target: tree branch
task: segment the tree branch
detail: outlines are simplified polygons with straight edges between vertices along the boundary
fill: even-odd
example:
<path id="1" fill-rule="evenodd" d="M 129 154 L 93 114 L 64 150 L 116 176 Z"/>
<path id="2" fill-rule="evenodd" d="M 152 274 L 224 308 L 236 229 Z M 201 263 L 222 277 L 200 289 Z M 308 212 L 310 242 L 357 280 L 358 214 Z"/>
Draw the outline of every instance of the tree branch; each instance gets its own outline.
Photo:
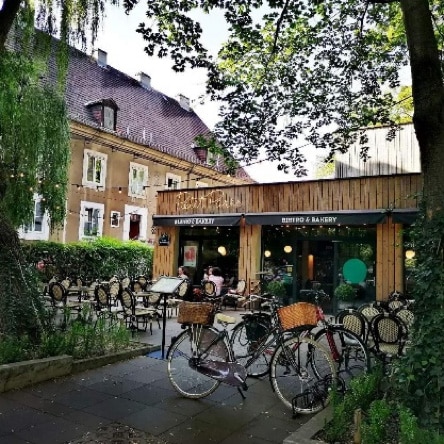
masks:
<path id="1" fill-rule="evenodd" d="M 271 53 L 271 55 L 275 54 L 275 53 L 277 49 L 277 43 L 280 32 L 280 29 L 285 15 L 287 11 L 289 6 L 290 0 L 286 0 L 286 2 L 283 8 L 282 9 L 280 16 L 276 24 L 276 28 L 275 32 L 273 45 Z"/>
<path id="2" fill-rule="evenodd" d="M 0 50 L 4 49 L 6 40 L 15 18 L 20 8 L 20 0 L 4 0 L 2 8 L 0 10 Z"/>

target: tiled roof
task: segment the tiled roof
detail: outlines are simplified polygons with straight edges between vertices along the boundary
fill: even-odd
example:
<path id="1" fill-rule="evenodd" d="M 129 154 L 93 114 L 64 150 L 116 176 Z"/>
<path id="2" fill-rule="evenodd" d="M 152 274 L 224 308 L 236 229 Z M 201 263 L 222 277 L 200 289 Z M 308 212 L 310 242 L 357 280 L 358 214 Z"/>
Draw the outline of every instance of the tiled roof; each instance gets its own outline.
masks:
<path id="1" fill-rule="evenodd" d="M 179 101 L 165 95 L 155 89 L 142 87 L 139 81 L 109 66 L 105 67 L 100 67 L 95 59 L 73 48 L 70 53 L 66 97 L 70 118 L 92 127 L 102 128 L 94 117 L 91 107 L 87 105 L 106 99 L 112 99 L 118 107 L 116 133 L 120 136 L 196 164 L 204 164 L 198 157 L 193 147 L 195 136 L 209 134 L 210 130 L 193 110 L 188 111 L 181 107 Z M 250 179 L 247 173 L 243 169 L 239 169 L 235 177 Z M 211 168 L 221 170 L 221 166 Z"/>

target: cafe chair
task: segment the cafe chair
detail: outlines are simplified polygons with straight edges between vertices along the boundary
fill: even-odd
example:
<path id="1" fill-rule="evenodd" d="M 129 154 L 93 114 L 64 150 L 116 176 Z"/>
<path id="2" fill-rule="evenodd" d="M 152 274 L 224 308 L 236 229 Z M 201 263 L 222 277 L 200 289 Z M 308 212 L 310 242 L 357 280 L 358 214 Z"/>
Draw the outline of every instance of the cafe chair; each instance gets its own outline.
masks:
<path id="1" fill-rule="evenodd" d="M 394 311 L 393 313 L 394 315 L 402 320 L 406 328 L 406 331 L 407 335 L 409 334 L 414 322 L 414 315 L 413 311 L 409 309 L 404 306 L 402 306 Z"/>
<path id="2" fill-rule="evenodd" d="M 121 291 L 120 299 L 121 303 L 126 326 L 131 332 L 133 334 L 137 331 L 146 331 L 149 324 L 150 328 L 150 333 L 152 333 L 152 313 L 150 309 L 145 307 L 138 307 L 136 304 L 136 298 L 133 292 L 128 288 Z"/>
<path id="3" fill-rule="evenodd" d="M 110 327 L 118 322 L 118 316 L 122 311 L 121 307 L 115 304 L 110 293 L 104 285 L 98 285 L 95 290 L 95 307 L 97 318 L 97 320 L 102 319 L 108 322 Z"/>
<path id="4" fill-rule="evenodd" d="M 239 302 L 244 300 L 245 298 L 246 285 L 246 281 L 240 278 L 235 289 L 229 289 L 227 293 L 223 296 L 223 305 L 226 310 L 226 306 L 232 306 L 236 311 Z"/>
<path id="5" fill-rule="evenodd" d="M 359 337 L 365 345 L 367 343 L 369 327 L 368 323 L 364 315 L 358 311 L 354 309 L 346 309 L 339 312 L 336 316 L 336 323 L 342 324 L 344 328 L 350 331 Z"/>
<path id="6" fill-rule="evenodd" d="M 48 293 L 51 299 L 51 304 L 54 310 L 54 316 L 59 311 L 63 313 L 63 321 L 62 326 L 65 328 L 67 324 L 70 317 L 71 313 L 78 315 L 81 310 L 81 302 L 78 300 L 73 301 L 68 299 L 68 294 L 67 290 L 64 285 L 60 282 L 52 282 L 48 288 Z"/>
<path id="7" fill-rule="evenodd" d="M 371 322 L 373 318 L 379 314 L 384 313 L 384 311 L 383 307 L 378 304 L 374 303 L 376 302 L 370 302 L 372 303 L 367 303 L 362 305 L 358 307 L 358 311 L 366 318 L 367 322 Z"/>
<path id="8" fill-rule="evenodd" d="M 214 282 L 210 281 L 204 281 L 202 284 L 202 289 L 204 297 L 215 297 L 216 295 L 216 286 Z"/>
<path id="9" fill-rule="evenodd" d="M 382 361 L 384 365 L 390 362 L 395 358 L 402 356 L 405 348 L 407 338 L 403 321 L 392 313 L 380 313 L 371 319 L 370 328 L 373 339 L 373 344 L 369 349 L 378 358 Z"/>

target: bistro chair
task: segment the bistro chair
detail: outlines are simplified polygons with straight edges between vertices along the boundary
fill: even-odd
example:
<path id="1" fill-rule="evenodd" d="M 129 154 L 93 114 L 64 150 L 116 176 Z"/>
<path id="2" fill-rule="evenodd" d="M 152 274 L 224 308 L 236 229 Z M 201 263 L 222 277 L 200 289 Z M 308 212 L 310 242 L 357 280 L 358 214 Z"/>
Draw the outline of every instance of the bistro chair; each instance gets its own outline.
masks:
<path id="1" fill-rule="evenodd" d="M 108 322 L 110 327 L 116 324 L 118 320 L 118 314 L 122 312 L 122 309 L 116 305 L 113 301 L 110 293 L 104 285 L 98 285 L 95 290 L 95 307 L 97 318 L 97 320 L 102 319 Z"/>
<path id="2" fill-rule="evenodd" d="M 375 303 L 376 302 L 370 302 L 372 303 L 367 303 L 362 305 L 358 307 L 358 311 L 365 317 L 368 323 L 370 323 L 374 317 L 378 315 L 379 314 L 384 313 L 384 309 L 380 305 Z"/>
<path id="3" fill-rule="evenodd" d="M 377 358 L 381 359 L 384 365 L 388 363 L 394 359 L 403 355 L 407 337 L 406 338 L 405 327 L 403 321 L 392 313 L 380 313 L 373 318 L 370 324 L 370 328 L 374 343 L 369 349 L 374 353 Z"/>
<path id="4" fill-rule="evenodd" d="M 246 285 L 246 281 L 242 279 L 239 279 L 236 288 L 228 290 L 228 294 L 224 295 L 223 302 L 224 309 L 228 306 L 232 306 L 236 310 L 239 302 L 244 300 L 245 298 Z"/>
<path id="5" fill-rule="evenodd" d="M 215 297 L 216 295 L 216 286 L 214 282 L 210 281 L 206 280 L 208 281 L 203 281 L 202 285 L 202 289 L 204 297 Z"/>
<path id="6" fill-rule="evenodd" d="M 402 320 L 406 328 L 406 331 L 407 335 L 409 334 L 414 322 L 414 312 L 404 306 L 402 306 L 394 311 L 393 314 L 397 317 Z"/>
<path id="7" fill-rule="evenodd" d="M 144 307 L 140 307 L 136 306 L 136 299 L 132 291 L 128 287 L 121 292 L 120 298 L 126 326 L 130 330 L 133 335 L 137 331 L 146 331 L 150 324 L 150 331 L 152 334 L 152 317 L 151 310 Z"/>
<path id="8" fill-rule="evenodd" d="M 51 304 L 54 310 L 54 314 L 56 315 L 58 311 L 63 312 L 63 321 L 62 326 L 66 327 L 67 324 L 72 312 L 74 312 L 77 316 L 81 310 L 81 304 L 80 300 L 74 301 L 68 299 L 67 290 L 63 284 L 59 282 L 52 282 L 48 288 L 48 292 L 51 299 Z"/>
<path id="9" fill-rule="evenodd" d="M 354 309 L 346 309 L 339 312 L 336 316 L 336 322 L 343 325 L 344 328 L 350 331 L 358 336 L 363 342 L 365 344 L 367 343 L 369 327 L 368 323 L 364 315 L 360 312 Z"/>

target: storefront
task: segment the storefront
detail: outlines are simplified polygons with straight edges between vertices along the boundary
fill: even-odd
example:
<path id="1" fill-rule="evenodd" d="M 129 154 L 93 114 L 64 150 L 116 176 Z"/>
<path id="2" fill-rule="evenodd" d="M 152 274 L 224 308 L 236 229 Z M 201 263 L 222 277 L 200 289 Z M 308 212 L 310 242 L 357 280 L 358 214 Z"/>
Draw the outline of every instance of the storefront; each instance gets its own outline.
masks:
<path id="1" fill-rule="evenodd" d="M 260 281 L 264 284 L 268 279 L 277 278 L 285 282 L 289 301 L 303 299 L 305 291 L 314 285 L 323 289 L 332 296 L 336 287 L 343 281 L 355 280 L 359 301 L 384 300 L 392 290 L 405 291 L 408 272 L 406 265 L 406 249 L 413 251 L 406 241 L 403 228 L 414 222 L 417 211 L 416 197 L 422 186 L 422 179 L 420 174 L 268 184 L 258 184 L 211 189 L 198 189 L 160 192 L 158 196 L 157 214 L 152 218 L 158 235 L 169 240 L 156 246 L 154 257 L 154 275 L 174 275 L 178 265 L 189 265 L 196 283 L 201 279 L 204 266 L 219 265 L 226 276 L 245 279 L 250 289 Z"/>

